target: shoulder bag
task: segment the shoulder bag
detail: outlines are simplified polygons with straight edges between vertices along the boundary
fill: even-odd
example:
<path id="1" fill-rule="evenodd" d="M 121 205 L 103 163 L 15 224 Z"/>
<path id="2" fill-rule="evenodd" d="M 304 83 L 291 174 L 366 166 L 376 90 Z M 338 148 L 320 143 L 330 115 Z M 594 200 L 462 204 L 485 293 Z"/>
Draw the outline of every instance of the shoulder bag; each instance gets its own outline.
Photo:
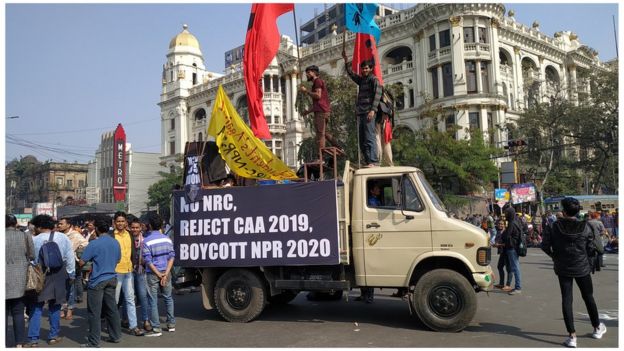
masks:
<path id="1" fill-rule="evenodd" d="M 30 235 L 25 233 L 24 234 L 25 244 L 27 252 L 27 257 L 29 261 L 27 268 L 26 281 L 26 286 L 25 291 L 28 293 L 32 293 L 39 294 L 43 290 L 45 277 L 41 268 L 39 265 L 33 263 L 31 259 L 34 256 L 30 249 L 26 235 Z"/>

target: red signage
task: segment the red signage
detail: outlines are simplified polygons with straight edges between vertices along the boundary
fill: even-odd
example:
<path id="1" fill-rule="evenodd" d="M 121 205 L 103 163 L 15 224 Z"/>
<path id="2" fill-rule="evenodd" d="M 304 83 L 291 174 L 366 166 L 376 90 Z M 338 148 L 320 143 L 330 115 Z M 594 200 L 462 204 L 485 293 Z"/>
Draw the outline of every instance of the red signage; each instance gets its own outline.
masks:
<path id="1" fill-rule="evenodd" d="M 113 193 L 115 201 L 124 201 L 126 193 L 126 169 L 125 165 L 126 161 L 126 155 L 125 151 L 126 137 L 124 130 L 120 122 L 117 127 L 114 134 L 113 165 Z"/>

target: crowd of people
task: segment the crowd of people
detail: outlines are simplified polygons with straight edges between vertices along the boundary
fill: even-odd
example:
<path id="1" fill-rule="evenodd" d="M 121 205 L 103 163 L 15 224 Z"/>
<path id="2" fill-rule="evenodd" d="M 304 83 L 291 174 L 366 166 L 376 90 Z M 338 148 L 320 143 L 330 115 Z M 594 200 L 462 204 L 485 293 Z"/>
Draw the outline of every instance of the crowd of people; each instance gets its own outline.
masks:
<path id="1" fill-rule="evenodd" d="M 34 217 L 25 231 L 18 230 L 16 216 L 6 214 L 6 296 L 7 318 L 11 315 L 14 344 L 6 347 L 38 347 L 40 339 L 40 330 L 43 311 L 47 306 L 49 321 L 49 330 L 46 340 L 50 346 L 62 342 L 60 319 L 73 320 L 77 302 L 82 302 L 85 288 L 88 326 L 86 340 L 82 347 L 99 347 L 101 340 L 113 343 L 121 342 L 123 330 L 131 336 L 161 336 L 163 330 L 175 332 L 175 324 L 172 279 L 175 254 L 171 238 L 163 233 L 163 221 L 157 213 L 149 213 L 140 218 L 120 211 L 115 213 L 112 220 L 96 219 L 80 223 L 69 217 L 61 218 L 57 221 L 47 215 L 39 215 Z M 27 273 L 29 265 L 35 265 L 41 268 L 45 277 L 42 291 L 26 290 Z M 166 309 L 165 322 L 167 328 L 162 328 L 158 308 L 158 296 L 163 297 Z M 109 337 L 101 338 L 101 330 L 106 330 Z"/>

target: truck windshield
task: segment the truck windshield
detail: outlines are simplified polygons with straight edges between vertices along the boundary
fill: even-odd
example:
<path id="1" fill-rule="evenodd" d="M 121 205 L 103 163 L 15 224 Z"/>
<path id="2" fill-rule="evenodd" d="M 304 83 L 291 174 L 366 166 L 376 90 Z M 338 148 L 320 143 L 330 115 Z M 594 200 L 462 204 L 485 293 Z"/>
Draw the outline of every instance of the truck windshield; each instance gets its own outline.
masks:
<path id="1" fill-rule="evenodd" d="M 446 213 L 447 211 L 443 203 L 439 198 L 431 186 L 426 179 L 423 172 L 422 171 L 418 171 L 417 173 L 419 178 L 425 189 L 435 208 Z"/>

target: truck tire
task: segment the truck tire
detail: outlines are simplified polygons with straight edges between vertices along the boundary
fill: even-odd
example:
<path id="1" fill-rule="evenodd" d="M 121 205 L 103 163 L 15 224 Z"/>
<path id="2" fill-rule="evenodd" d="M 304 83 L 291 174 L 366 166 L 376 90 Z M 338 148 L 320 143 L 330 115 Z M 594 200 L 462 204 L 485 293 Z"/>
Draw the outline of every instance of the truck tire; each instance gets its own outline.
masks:
<path id="1" fill-rule="evenodd" d="M 266 288 L 259 276 L 251 271 L 244 269 L 232 269 L 220 276 L 216 283 L 214 291 L 214 297 L 216 306 L 219 313 L 224 319 L 230 322 L 246 323 L 253 320 L 258 317 L 263 310 L 266 304 Z"/>
<path id="2" fill-rule="evenodd" d="M 472 287 L 465 277 L 459 273 L 448 269 L 437 269 L 426 273 L 419 279 L 416 285 L 413 298 L 411 299 L 413 308 L 419 318 L 426 326 L 435 331 L 448 332 L 458 332 L 465 328 L 470 322 L 476 313 L 477 305 L 476 295 Z"/>
<path id="3" fill-rule="evenodd" d="M 282 292 L 282 293 L 268 297 L 268 302 L 272 304 L 278 305 L 282 305 L 287 304 L 297 297 L 299 291 L 291 290 L 286 290 Z"/>

